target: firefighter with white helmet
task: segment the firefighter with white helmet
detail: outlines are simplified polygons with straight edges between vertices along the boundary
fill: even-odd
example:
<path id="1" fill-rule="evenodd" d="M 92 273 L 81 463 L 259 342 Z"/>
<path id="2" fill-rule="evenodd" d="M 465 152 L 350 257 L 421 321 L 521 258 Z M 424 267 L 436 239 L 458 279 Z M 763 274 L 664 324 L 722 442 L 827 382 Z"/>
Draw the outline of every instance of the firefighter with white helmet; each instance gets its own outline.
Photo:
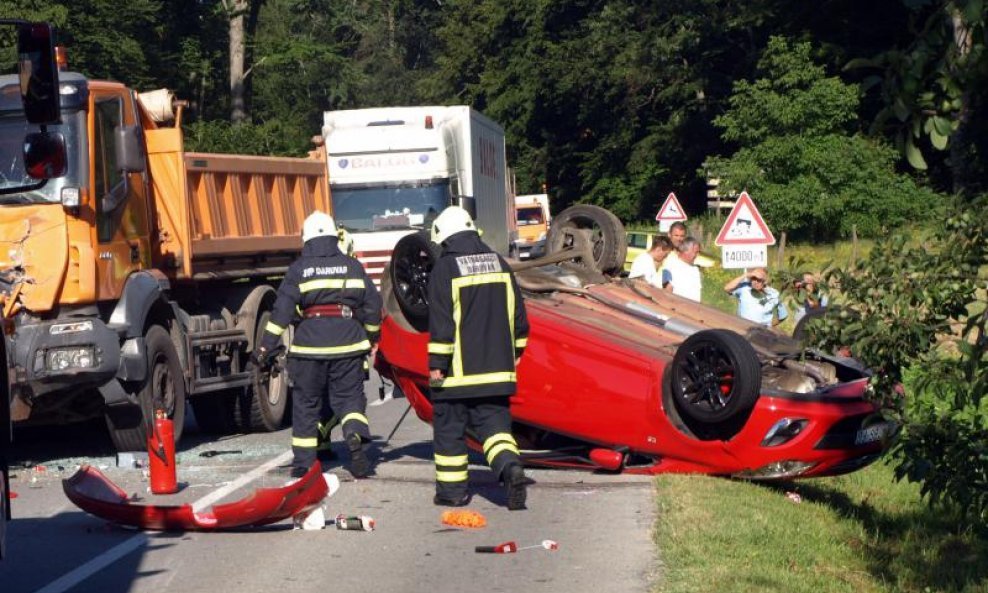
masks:
<path id="1" fill-rule="evenodd" d="M 339 420 L 350 455 L 350 471 L 357 478 L 367 477 L 371 469 L 364 448 L 370 437 L 363 383 L 365 359 L 376 347 L 380 331 L 382 302 L 377 290 L 358 261 L 340 251 L 338 231 L 332 217 L 316 210 L 303 223 L 303 247 L 301 257 L 290 265 L 282 282 L 260 345 L 252 355 L 252 362 L 263 369 L 271 365 L 274 352 L 282 335 L 290 324 L 296 326 L 292 343 L 288 349 L 288 370 L 293 382 L 293 415 L 292 446 L 294 457 L 292 473 L 295 477 L 303 476 L 316 460 L 318 450 L 328 444 L 330 423 L 321 416 L 322 410 L 331 408 Z"/>
<path id="2" fill-rule="evenodd" d="M 461 207 L 453 206 L 444 210 L 431 224 L 431 239 L 442 246 L 442 252 L 431 272 L 428 291 L 430 340 L 428 345 L 431 391 L 434 409 L 434 459 L 436 467 L 436 492 L 434 504 L 446 506 L 467 505 L 468 455 L 464 434 L 469 424 L 481 444 L 488 463 L 505 485 L 509 510 L 525 509 L 527 480 L 520 462 L 518 446 L 510 431 L 511 421 L 508 398 L 516 391 L 516 366 L 526 346 L 529 328 L 523 298 L 506 261 L 484 243 L 469 213 Z"/>

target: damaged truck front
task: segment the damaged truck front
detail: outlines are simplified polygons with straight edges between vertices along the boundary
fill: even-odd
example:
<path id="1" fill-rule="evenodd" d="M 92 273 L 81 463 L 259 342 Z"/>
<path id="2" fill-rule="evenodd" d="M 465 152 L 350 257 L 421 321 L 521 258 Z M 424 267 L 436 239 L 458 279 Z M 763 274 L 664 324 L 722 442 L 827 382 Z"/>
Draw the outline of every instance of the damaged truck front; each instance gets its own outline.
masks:
<path id="1" fill-rule="evenodd" d="M 17 76 L 0 77 L 0 188 L 23 188 L 0 195 L 0 295 L 10 388 L 10 413 L 14 422 L 53 425 L 104 415 L 117 450 L 144 450 L 147 422 L 160 409 L 173 419 L 179 439 L 187 399 L 201 428 L 218 432 L 280 429 L 287 399 L 286 375 L 270 376 L 247 367 L 248 355 L 267 321 L 279 277 L 299 252 L 301 223 L 311 210 L 330 210 L 325 153 L 319 149 L 305 158 L 281 158 L 184 152 L 181 124 L 182 104 L 166 91 L 140 94 L 118 82 L 92 80 L 68 71 L 57 73 L 58 123 L 47 127 L 65 140 L 66 173 L 37 187 L 28 186 L 21 144 L 25 134 L 38 128 L 24 117 Z"/>

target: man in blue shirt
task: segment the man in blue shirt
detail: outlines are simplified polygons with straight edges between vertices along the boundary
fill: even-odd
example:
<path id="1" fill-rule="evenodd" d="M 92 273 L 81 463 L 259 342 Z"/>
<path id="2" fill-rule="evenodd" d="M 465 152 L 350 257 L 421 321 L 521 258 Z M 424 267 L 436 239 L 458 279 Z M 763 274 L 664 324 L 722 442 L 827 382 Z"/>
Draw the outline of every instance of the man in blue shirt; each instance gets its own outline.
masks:
<path id="1" fill-rule="evenodd" d="M 788 311 L 786 307 L 780 300 L 780 295 L 777 290 L 768 286 L 768 271 L 764 268 L 755 268 L 727 282 L 724 286 L 725 292 L 738 299 L 737 315 L 743 318 L 770 328 L 775 326 L 788 317 Z"/>

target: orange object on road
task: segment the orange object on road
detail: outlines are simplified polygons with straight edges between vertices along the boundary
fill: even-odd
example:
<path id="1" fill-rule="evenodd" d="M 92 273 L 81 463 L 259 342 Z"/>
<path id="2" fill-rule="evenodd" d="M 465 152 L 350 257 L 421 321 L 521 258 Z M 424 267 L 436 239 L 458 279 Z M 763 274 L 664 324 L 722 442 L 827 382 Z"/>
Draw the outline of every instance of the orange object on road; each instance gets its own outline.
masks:
<path id="1" fill-rule="evenodd" d="M 442 513 L 441 520 L 443 524 L 457 527 L 478 528 L 482 528 L 486 526 L 486 519 L 481 513 L 471 510 L 450 510 Z"/>

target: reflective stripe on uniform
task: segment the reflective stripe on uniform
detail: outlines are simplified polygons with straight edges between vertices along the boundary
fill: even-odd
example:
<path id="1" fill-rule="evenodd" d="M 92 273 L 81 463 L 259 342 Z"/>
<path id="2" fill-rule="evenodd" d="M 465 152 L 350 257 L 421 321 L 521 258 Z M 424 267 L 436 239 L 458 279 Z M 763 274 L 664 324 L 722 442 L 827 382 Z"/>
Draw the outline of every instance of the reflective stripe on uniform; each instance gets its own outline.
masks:
<path id="1" fill-rule="evenodd" d="M 509 382 L 516 382 L 516 373 L 512 372 L 498 372 L 464 376 L 448 376 L 442 380 L 440 386 L 445 388 Z"/>
<path id="2" fill-rule="evenodd" d="M 292 437 L 292 446 L 302 448 L 316 448 L 318 445 L 318 439 L 315 437 L 309 437 L 305 438 L 301 437 Z"/>
<path id="3" fill-rule="evenodd" d="M 468 455 L 446 456 L 447 455 L 434 454 L 434 461 L 437 466 L 456 467 L 468 465 Z"/>
<path id="4" fill-rule="evenodd" d="M 369 422 L 366 416 L 360 413 L 353 412 L 348 414 L 343 417 L 340 423 L 342 425 L 346 424 L 349 421 L 357 421 L 369 426 Z"/>
<path id="5" fill-rule="evenodd" d="M 517 455 L 520 454 L 515 440 L 510 433 L 497 433 L 486 440 L 483 445 L 483 449 L 486 457 L 489 464 L 492 464 L 497 455 L 505 451 L 509 451 Z"/>
<path id="6" fill-rule="evenodd" d="M 375 332 L 380 331 L 380 325 L 364 324 L 364 327 L 365 331 L 370 332 Z"/>
<path id="7" fill-rule="evenodd" d="M 428 342 L 428 353 L 432 354 L 449 355 L 453 353 L 454 349 L 454 345 L 450 343 Z"/>
<path id="8" fill-rule="evenodd" d="M 329 347 L 317 347 L 303 346 L 292 344 L 289 349 L 289 352 L 300 354 L 324 354 L 326 355 L 365 351 L 371 348 L 369 340 L 364 340 L 354 344 L 341 346 Z"/>
<path id="9" fill-rule="evenodd" d="M 363 279 L 354 279 L 350 278 L 346 279 L 340 278 L 338 279 L 321 279 L 300 283 L 299 288 L 300 292 L 304 293 L 316 290 L 325 289 L 360 289 L 367 288 Z"/>
<path id="10" fill-rule="evenodd" d="M 276 336 L 280 336 L 284 332 L 286 328 L 278 325 L 276 323 L 269 321 L 265 327 L 265 331 L 272 334 Z"/>
<path id="11" fill-rule="evenodd" d="M 462 305 L 460 293 L 464 287 L 498 283 L 504 284 L 506 290 L 509 320 L 511 335 L 514 331 L 514 320 L 513 311 L 514 295 L 511 289 L 511 277 L 509 272 L 497 272 L 458 277 L 452 280 L 453 317 L 455 330 L 454 347 L 451 374 L 457 379 L 464 379 L 463 373 L 461 337 Z M 444 381 L 444 386 L 452 386 L 452 385 Z M 477 384 L 475 383 L 463 383 L 467 384 Z"/>
<path id="12" fill-rule="evenodd" d="M 320 421 L 317 425 L 317 429 L 322 439 L 327 439 L 329 435 L 332 428 L 338 424 L 337 418 L 334 415 L 331 419 L 324 421 Z"/>
<path id="13" fill-rule="evenodd" d="M 515 340 L 515 347 L 518 348 L 523 348 L 527 347 L 527 343 L 528 341 L 527 337 L 525 338 L 519 338 Z"/>
<path id="14" fill-rule="evenodd" d="M 436 471 L 436 480 L 439 482 L 463 482 L 468 480 L 468 471 Z"/>

